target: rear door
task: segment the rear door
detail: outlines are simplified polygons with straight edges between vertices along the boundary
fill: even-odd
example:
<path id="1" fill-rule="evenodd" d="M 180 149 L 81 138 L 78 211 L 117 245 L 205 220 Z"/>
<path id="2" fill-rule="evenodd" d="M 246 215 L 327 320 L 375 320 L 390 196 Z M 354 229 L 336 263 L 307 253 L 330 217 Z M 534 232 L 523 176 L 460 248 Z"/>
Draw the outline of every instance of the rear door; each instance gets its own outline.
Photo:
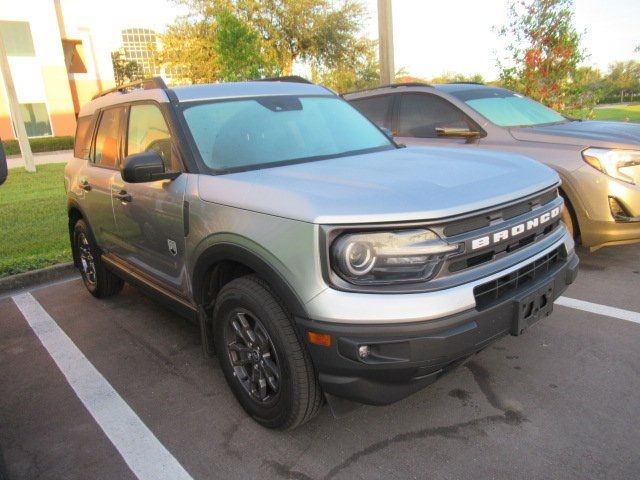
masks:
<path id="1" fill-rule="evenodd" d="M 442 146 L 460 144 L 470 144 L 466 138 L 445 137 L 438 136 L 436 128 L 457 128 L 477 130 L 470 120 L 463 112 L 446 100 L 429 93 L 414 92 L 400 94 L 394 126 L 394 134 L 396 141 L 410 145 L 421 145 Z"/>
<path id="2" fill-rule="evenodd" d="M 153 182 L 133 184 L 125 182 L 118 171 L 112 178 L 111 191 L 114 204 L 116 245 L 114 250 L 116 254 L 163 285 L 181 291 L 185 288 L 182 272 L 185 259 L 185 244 L 184 197 L 186 189 L 187 175 L 180 175 L 174 180 L 161 180 Z M 182 171 L 174 140 L 161 107 L 156 102 L 144 102 L 130 105 L 125 130 L 123 151 L 125 156 L 148 151 L 155 151 L 162 157 L 167 171 Z"/>
<path id="3" fill-rule="evenodd" d="M 117 172 L 121 146 L 121 132 L 125 109 L 121 106 L 104 109 L 99 115 L 97 129 L 87 164 L 79 171 L 78 178 L 79 188 L 84 191 L 83 208 L 91 229 L 99 245 L 103 250 L 108 251 L 113 247 L 113 234 L 115 226 L 111 194 L 111 185 L 113 178 Z"/>

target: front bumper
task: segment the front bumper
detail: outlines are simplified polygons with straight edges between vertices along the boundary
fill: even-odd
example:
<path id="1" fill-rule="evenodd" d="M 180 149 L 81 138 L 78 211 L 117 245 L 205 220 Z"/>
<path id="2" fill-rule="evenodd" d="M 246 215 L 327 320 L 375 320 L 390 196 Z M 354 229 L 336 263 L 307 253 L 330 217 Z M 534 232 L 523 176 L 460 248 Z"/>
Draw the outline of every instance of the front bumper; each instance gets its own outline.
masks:
<path id="1" fill-rule="evenodd" d="M 564 249 L 562 260 L 558 262 L 543 275 L 536 277 L 533 281 L 513 290 L 482 310 L 475 308 L 441 318 L 405 323 L 337 323 L 296 318 L 302 336 L 306 339 L 308 331 L 332 335 L 332 343 L 330 347 L 308 344 L 312 359 L 319 374 L 319 380 L 325 393 L 372 405 L 383 405 L 395 402 L 427 386 L 460 361 L 482 349 L 510 331 L 515 334 L 521 333 L 520 328 L 517 299 L 521 299 L 544 286 L 552 287 L 552 299 L 556 299 L 576 277 L 579 260 L 573 251 Z M 359 345 L 370 345 L 372 354 L 364 360 L 358 358 Z M 514 324 L 519 324 L 518 328 L 514 330 Z"/>

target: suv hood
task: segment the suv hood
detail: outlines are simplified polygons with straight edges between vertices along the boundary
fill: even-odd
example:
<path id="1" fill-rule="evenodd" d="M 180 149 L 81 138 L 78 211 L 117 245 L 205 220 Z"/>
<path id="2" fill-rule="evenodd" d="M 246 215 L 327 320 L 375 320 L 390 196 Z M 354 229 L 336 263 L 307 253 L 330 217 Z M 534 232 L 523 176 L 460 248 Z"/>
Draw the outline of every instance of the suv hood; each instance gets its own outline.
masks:
<path id="1" fill-rule="evenodd" d="M 526 157 L 492 151 L 477 151 L 465 148 L 434 148 L 412 147 L 217 176 L 199 175 L 199 196 L 206 201 L 317 224 L 344 224 L 441 219 L 498 205 L 542 190 L 558 183 L 560 179 L 553 170 Z"/>
<path id="2" fill-rule="evenodd" d="M 573 121 L 566 123 L 536 127 L 516 128 L 509 129 L 512 135 L 517 140 L 530 141 L 590 147 L 619 148 L 640 148 L 640 124 L 620 122 L 598 121 Z"/>

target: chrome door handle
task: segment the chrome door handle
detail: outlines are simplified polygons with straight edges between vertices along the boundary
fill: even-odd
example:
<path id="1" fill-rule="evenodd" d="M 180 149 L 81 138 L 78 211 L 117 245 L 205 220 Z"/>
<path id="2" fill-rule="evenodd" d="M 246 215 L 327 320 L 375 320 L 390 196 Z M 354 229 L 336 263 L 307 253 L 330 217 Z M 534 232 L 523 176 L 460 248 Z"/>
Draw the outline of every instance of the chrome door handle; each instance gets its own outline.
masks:
<path id="1" fill-rule="evenodd" d="M 79 182 L 79 188 L 86 191 L 90 191 L 91 190 L 91 186 L 89 182 L 87 180 L 83 180 Z"/>
<path id="2" fill-rule="evenodd" d="M 127 203 L 132 201 L 132 199 L 131 195 L 126 192 L 126 190 L 122 190 L 119 192 L 114 194 L 113 197 L 119 200 L 124 203 Z"/>

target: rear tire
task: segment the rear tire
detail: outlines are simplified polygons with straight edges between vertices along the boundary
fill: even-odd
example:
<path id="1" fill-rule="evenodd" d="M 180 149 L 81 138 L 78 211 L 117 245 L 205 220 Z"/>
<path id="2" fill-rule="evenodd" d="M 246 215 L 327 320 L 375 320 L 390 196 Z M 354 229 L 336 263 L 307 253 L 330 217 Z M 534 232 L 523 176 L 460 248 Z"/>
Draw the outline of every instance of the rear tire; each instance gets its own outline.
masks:
<path id="1" fill-rule="evenodd" d="M 80 218 L 74 226 L 74 256 L 78 267 L 82 276 L 85 286 L 90 293 L 97 298 L 105 298 L 115 295 L 121 291 L 124 285 L 124 281 L 106 268 L 101 259 L 101 252 L 95 241 L 91 232 L 84 220 Z"/>
<path id="2" fill-rule="evenodd" d="M 254 274 L 233 280 L 225 285 L 219 294 L 214 309 L 214 340 L 222 370 L 231 389 L 242 406 L 257 422 L 266 427 L 285 430 L 294 428 L 306 422 L 316 415 L 322 402 L 321 390 L 308 351 L 296 333 L 291 316 L 282 303 L 271 291 L 266 283 Z"/>

